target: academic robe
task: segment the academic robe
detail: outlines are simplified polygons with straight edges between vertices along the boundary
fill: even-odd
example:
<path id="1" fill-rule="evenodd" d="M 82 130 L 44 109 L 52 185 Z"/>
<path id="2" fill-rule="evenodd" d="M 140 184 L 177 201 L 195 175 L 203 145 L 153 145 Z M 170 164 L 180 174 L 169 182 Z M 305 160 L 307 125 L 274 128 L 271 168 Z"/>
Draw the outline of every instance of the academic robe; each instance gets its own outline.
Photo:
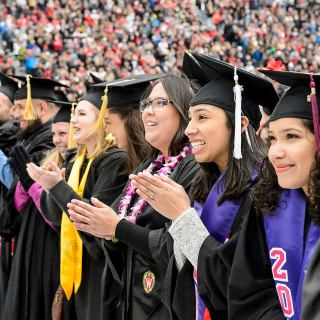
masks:
<path id="1" fill-rule="evenodd" d="M 0 149 L 8 156 L 11 149 L 15 144 L 17 140 L 17 135 L 16 135 L 20 127 L 19 125 L 19 121 L 15 120 L 8 120 L 8 121 L 1 125 L 0 128 Z"/>
<path id="2" fill-rule="evenodd" d="M 112 270 L 113 277 L 123 285 L 123 298 L 124 306 L 122 319 L 130 320 L 143 319 L 154 320 L 159 319 L 164 320 L 170 318 L 169 312 L 160 299 L 166 271 L 169 260 L 168 250 L 166 240 L 167 235 L 166 232 L 170 225 L 170 221 L 158 213 L 148 204 L 138 216 L 135 224 L 122 219 L 116 229 L 115 237 L 120 241 L 114 245 L 111 241 L 104 241 L 104 245 L 106 250 L 107 268 Z M 183 186 L 188 193 L 191 181 L 199 167 L 195 161 L 194 156 L 191 154 L 184 158 L 181 162 L 172 172 L 169 176 L 172 180 Z M 119 269 L 110 255 L 117 250 L 123 250 L 124 260 L 126 264 L 124 270 Z M 149 166 L 150 161 L 147 161 L 135 170 L 135 173 L 141 172 Z M 113 205 L 114 210 L 118 210 L 121 197 Z M 136 195 L 132 200 L 131 205 L 138 199 Z"/>
<path id="3" fill-rule="evenodd" d="M 227 302 L 229 277 L 242 223 L 244 219 L 248 214 L 251 209 L 251 199 L 247 192 L 233 221 L 229 234 L 229 240 L 224 243 L 221 243 L 215 239 L 213 235 L 209 235 L 202 244 L 200 250 L 198 258 L 197 275 L 198 292 L 209 311 L 212 319 L 223 320 L 228 319 L 228 306 Z M 176 266 L 174 254 L 172 249 L 171 256 L 166 275 L 165 285 L 162 295 L 163 301 L 169 310 L 171 319 L 190 320 L 196 319 L 196 307 L 194 273 L 194 267 L 187 260 L 179 272 Z M 167 240 L 172 243 L 167 246 L 173 249 L 173 240 L 169 235 Z"/>
<path id="4" fill-rule="evenodd" d="M 80 287 L 77 293 L 72 295 L 70 301 L 64 298 L 63 320 L 96 320 L 117 319 L 117 315 L 122 314 L 119 310 L 121 297 L 121 290 L 120 285 L 113 281 L 107 281 L 106 283 L 102 281 L 105 264 L 103 252 L 100 246 L 100 240 L 90 235 L 81 232 L 79 233 L 83 243 L 82 274 L 82 279 Z M 110 205 L 122 191 L 128 179 L 128 173 L 125 166 L 125 162 L 127 154 L 123 149 L 111 148 L 94 160 L 91 165 L 87 179 L 82 200 L 88 202 L 91 197 L 95 197 L 106 204 Z M 67 213 L 67 204 L 73 199 L 81 199 L 64 180 L 55 185 L 48 194 L 43 193 L 41 199 L 41 208 L 44 215 L 59 229 L 61 225 L 62 210 Z M 70 175 L 73 162 L 68 163 L 66 173 L 66 179 Z M 81 167 L 81 177 L 86 167 L 87 161 Z M 107 273 L 103 278 L 113 280 Z"/>
<path id="5" fill-rule="evenodd" d="M 7 286 L 8 281 L 10 273 L 12 260 L 11 239 L 11 235 L 0 235 L 0 316 L 3 309 L 4 302 L 6 294 Z M 11 149 L 15 144 L 17 139 L 16 134 L 19 129 L 19 122 L 15 120 L 9 120 L 0 126 L 0 149 L 8 156 Z M 5 197 L 8 191 L 6 187 L 2 184 L 0 184 L 0 201 L 2 204 L 5 200 Z"/>
<path id="6" fill-rule="evenodd" d="M 51 304 L 57 284 L 55 272 L 59 262 L 56 248 L 58 239 L 52 229 L 46 225 L 36 207 L 31 200 L 20 213 L 16 212 L 13 203 L 13 197 L 16 184 L 15 182 L 10 189 L 5 195 L 5 200 L 2 204 L 1 210 L 0 229 L 1 234 L 7 235 L 7 241 L 11 243 L 11 239 L 15 236 L 15 249 L 3 309 L 1 312 L 1 319 L 5 320 L 38 319 L 50 319 Z M 33 127 L 23 138 L 22 142 L 33 162 L 39 162 L 43 157 L 45 152 L 49 150 L 53 147 L 51 130 L 51 122 L 47 122 Z M 7 244 L 7 248 L 11 247 Z"/>
<path id="7" fill-rule="evenodd" d="M 267 320 L 276 320 L 285 319 L 280 304 L 271 270 L 271 264 L 269 256 L 264 226 L 263 217 L 254 210 L 251 210 L 249 215 L 243 224 L 240 234 L 234 258 L 229 280 L 228 291 L 229 315 L 229 319 L 239 319 L 254 320 L 258 319 Z"/>
<path id="8" fill-rule="evenodd" d="M 319 287 L 320 281 L 320 240 L 315 249 L 306 272 L 303 286 L 302 303 L 302 320 L 316 320 L 320 319 L 320 303 L 319 305 L 320 297 L 320 285 Z"/>

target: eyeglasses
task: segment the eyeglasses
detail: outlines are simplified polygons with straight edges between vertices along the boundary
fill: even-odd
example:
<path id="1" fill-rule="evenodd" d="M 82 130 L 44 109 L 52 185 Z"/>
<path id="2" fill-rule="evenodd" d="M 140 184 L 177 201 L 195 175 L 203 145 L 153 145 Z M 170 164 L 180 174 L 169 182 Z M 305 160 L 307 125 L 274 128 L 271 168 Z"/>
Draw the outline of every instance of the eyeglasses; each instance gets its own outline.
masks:
<path id="1" fill-rule="evenodd" d="M 145 99 L 140 101 L 140 111 L 143 112 L 150 107 L 151 107 L 152 111 L 157 112 L 162 111 L 164 106 L 169 105 L 167 104 L 173 103 L 173 101 L 163 98 L 157 98 L 152 100 L 150 99 Z"/>

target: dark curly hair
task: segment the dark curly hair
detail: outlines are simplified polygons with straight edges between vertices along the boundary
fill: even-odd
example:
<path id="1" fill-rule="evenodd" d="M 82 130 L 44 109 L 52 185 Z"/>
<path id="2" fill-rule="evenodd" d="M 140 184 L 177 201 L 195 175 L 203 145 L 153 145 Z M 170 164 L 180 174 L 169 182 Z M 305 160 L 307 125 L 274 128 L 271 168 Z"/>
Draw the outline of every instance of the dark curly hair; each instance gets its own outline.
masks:
<path id="1" fill-rule="evenodd" d="M 267 157 L 262 161 L 260 176 L 258 181 L 251 190 L 255 208 L 263 214 L 267 214 L 278 207 L 281 193 L 283 189 L 279 186 L 277 176 L 271 163 Z M 320 224 L 320 215 L 319 211 L 320 205 L 320 158 L 317 152 L 315 155 L 315 167 L 310 173 L 310 182 L 308 188 L 308 200 L 309 204 L 308 208 L 308 212 L 313 219 L 315 223 Z M 302 120 L 305 126 L 310 132 L 314 134 L 314 128 L 311 120 Z"/>
<path id="2" fill-rule="evenodd" d="M 250 123 L 247 130 L 249 135 L 251 143 L 251 147 L 249 146 L 244 132 L 241 137 L 242 141 L 241 147 L 242 153 L 242 159 L 237 160 L 233 156 L 234 121 L 234 113 L 224 110 L 227 119 L 226 124 L 231 131 L 231 137 L 229 151 L 229 159 L 226 171 L 222 181 L 225 187 L 224 191 L 218 202 L 219 204 L 228 199 L 234 199 L 240 196 L 249 189 L 252 183 L 252 178 L 251 176 L 254 170 L 258 170 L 267 153 L 267 148 L 260 137 L 255 132 Z M 212 187 L 220 175 L 217 165 L 212 162 L 210 163 L 200 163 L 200 168 L 192 181 L 191 196 L 192 200 L 196 200 L 197 202 L 204 203 Z"/>

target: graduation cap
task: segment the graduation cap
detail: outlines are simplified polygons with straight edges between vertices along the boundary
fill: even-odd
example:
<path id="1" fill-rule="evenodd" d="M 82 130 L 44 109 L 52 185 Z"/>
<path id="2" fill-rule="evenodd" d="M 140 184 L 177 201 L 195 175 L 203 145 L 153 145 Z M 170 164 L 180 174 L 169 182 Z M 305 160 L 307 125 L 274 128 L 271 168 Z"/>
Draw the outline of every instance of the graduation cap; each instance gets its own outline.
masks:
<path id="1" fill-rule="evenodd" d="M 320 74 L 301 73 L 285 71 L 276 71 L 264 69 L 260 69 L 259 71 L 279 83 L 289 87 L 289 88 L 284 94 L 279 101 L 271 115 L 269 121 L 273 121 L 282 118 L 297 118 L 311 120 L 313 121 L 318 152 L 320 155 L 320 137 L 319 110 L 317 101 L 320 101 Z"/>
<path id="2" fill-rule="evenodd" d="M 52 120 L 53 123 L 62 122 L 70 122 L 72 112 L 72 108 L 74 105 L 74 103 L 68 101 L 68 99 L 66 95 L 63 91 L 59 90 L 55 90 L 55 95 L 56 93 L 57 100 L 51 100 L 47 102 L 51 102 L 55 104 L 59 107 L 59 110 Z"/>
<path id="3" fill-rule="evenodd" d="M 235 113 L 235 131 L 234 158 L 241 159 L 241 116 L 242 114 L 248 117 L 250 123 L 257 131 L 261 118 L 261 114 L 259 105 L 272 110 L 278 101 L 278 96 L 271 82 L 265 78 L 235 67 L 227 63 L 221 61 L 211 56 L 202 54 L 193 54 L 194 58 L 198 61 L 201 68 L 201 73 L 199 77 L 204 84 L 191 101 L 191 106 L 202 104 L 209 104 L 221 108 L 230 112 Z M 210 81 L 205 84 L 203 73 L 205 73 Z"/>
<path id="4" fill-rule="evenodd" d="M 2 72 L 0 72 L 0 92 L 7 96 L 13 104 L 15 93 L 18 88 L 18 82 L 12 79 L 6 75 Z"/>
<path id="5" fill-rule="evenodd" d="M 68 148 L 72 148 L 76 147 L 76 143 L 74 142 L 73 135 L 73 123 L 71 123 L 71 121 L 76 103 L 69 102 L 67 97 L 65 93 L 63 91 L 59 90 L 55 90 L 56 96 L 58 100 L 52 100 L 48 101 L 51 102 L 55 103 L 60 109 L 59 110 L 54 117 L 52 121 L 52 123 L 65 122 L 70 123 L 69 129 Z"/>
<path id="6" fill-rule="evenodd" d="M 100 83 L 92 86 L 94 88 L 98 88 L 103 89 L 108 88 L 108 108 L 139 108 L 139 103 L 145 91 L 151 82 L 164 77 L 164 74 L 155 74 L 153 75 L 143 75 L 131 76 L 124 79 L 118 79 L 113 81 Z"/>
<path id="7" fill-rule="evenodd" d="M 54 117 L 52 121 L 53 123 L 62 122 L 70 122 L 72 114 L 72 109 L 74 104 L 69 102 L 68 104 L 67 102 L 61 103 L 59 101 L 59 105 L 60 109 L 59 110 Z"/>
<path id="8" fill-rule="evenodd" d="M 204 86 L 206 83 L 210 82 L 210 78 L 208 76 L 204 71 L 200 64 L 192 54 L 186 50 L 183 58 L 183 62 L 182 71 L 190 80 L 193 86 L 195 87 L 196 91 L 198 91 L 200 87 Z"/>
<path id="9" fill-rule="evenodd" d="M 87 91 L 89 91 L 91 85 L 98 84 L 104 82 L 103 80 L 96 76 L 91 72 L 89 72 L 89 74 L 92 80 L 92 82 L 90 82 L 86 80 L 85 79 L 84 84 L 85 86 Z"/>
<path id="10" fill-rule="evenodd" d="M 26 103 L 24 115 L 25 120 L 33 120 L 37 118 L 37 115 L 33 107 L 32 103 L 32 99 L 40 99 L 46 101 L 58 100 L 57 99 L 55 91 L 55 87 L 67 87 L 67 86 L 51 79 L 37 77 L 33 77 L 29 75 L 22 76 L 18 76 L 14 75 L 13 77 L 20 80 L 24 82 L 22 86 L 16 91 L 15 96 L 15 100 L 22 100 L 26 99 Z"/>
<path id="11" fill-rule="evenodd" d="M 194 54 L 194 56 L 199 63 L 202 69 L 208 76 L 211 81 L 206 84 L 191 101 L 191 105 L 202 103 L 212 104 L 216 106 L 231 112 L 235 113 L 235 100 L 233 87 L 235 87 L 235 69 L 238 83 L 241 87 L 241 96 L 242 102 L 241 106 L 243 114 L 247 116 L 250 122 L 256 130 L 259 126 L 261 115 L 259 105 L 269 109 L 273 110 L 279 99 L 271 81 L 247 71 L 233 66 L 208 55 L 200 54 Z"/>
<path id="12" fill-rule="evenodd" d="M 150 83 L 151 82 L 165 76 L 163 75 L 136 75 L 138 76 L 133 76 L 123 79 L 119 79 L 108 82 L 104 82 L 90 86 L 87 94 L 80 99 L 80 101 L 85 100 L 93 104 L 96 108 L 100 110 L 99 117 L 96 124 L 96 128 L 104 124 L 104 115 L 107 108 L 118 107 L 126 108 L 131 107 L 139 108 L 139 102 L 144 92 Z"/>
<path id="13" fill-rule="evenodd" d="M 89 73 L 93 81 L 93 85 L 94 84 L 102 83 L 103 81 L 103 80 L 96 76 L 94 73 L 90 72 Z"/>

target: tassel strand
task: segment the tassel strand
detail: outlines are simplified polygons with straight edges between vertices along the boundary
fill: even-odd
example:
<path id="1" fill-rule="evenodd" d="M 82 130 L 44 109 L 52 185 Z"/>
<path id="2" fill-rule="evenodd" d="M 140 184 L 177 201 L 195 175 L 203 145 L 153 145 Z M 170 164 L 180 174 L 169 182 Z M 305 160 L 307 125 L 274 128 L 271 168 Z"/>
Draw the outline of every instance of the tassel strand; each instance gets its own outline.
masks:
<path id="1" fill-rule="evenodd" d="M 311 72 L 310 77 L 310 85 L 311 91 L 310 96 L 310 100 L 312 108 L 313 118 L 314 131 L 316 142 L 317 149 L 319 156 L 320 154 L 320 130 L 319 117 L 317 100 L 316 95 L 316 88 L 315 83 L 313 78 L 313 74 Z"/>
<path id="2" fill-rule="evenodd" d="M 235 159 L 240 159 L 242 158 L 241 147 L 241 113 L 242 115 L 241 108 L 241 99 L 242 101 L 241 91 L 242 89 L 238 82 L 239 78 L 237 74 L 237 67 L 235 67 L 234 72 L 234 77 L 235 85 L 233 89 L 234 89 L 235 110 L 235 123 L 234 142 L 234 146 L 233 155 Z"/>

